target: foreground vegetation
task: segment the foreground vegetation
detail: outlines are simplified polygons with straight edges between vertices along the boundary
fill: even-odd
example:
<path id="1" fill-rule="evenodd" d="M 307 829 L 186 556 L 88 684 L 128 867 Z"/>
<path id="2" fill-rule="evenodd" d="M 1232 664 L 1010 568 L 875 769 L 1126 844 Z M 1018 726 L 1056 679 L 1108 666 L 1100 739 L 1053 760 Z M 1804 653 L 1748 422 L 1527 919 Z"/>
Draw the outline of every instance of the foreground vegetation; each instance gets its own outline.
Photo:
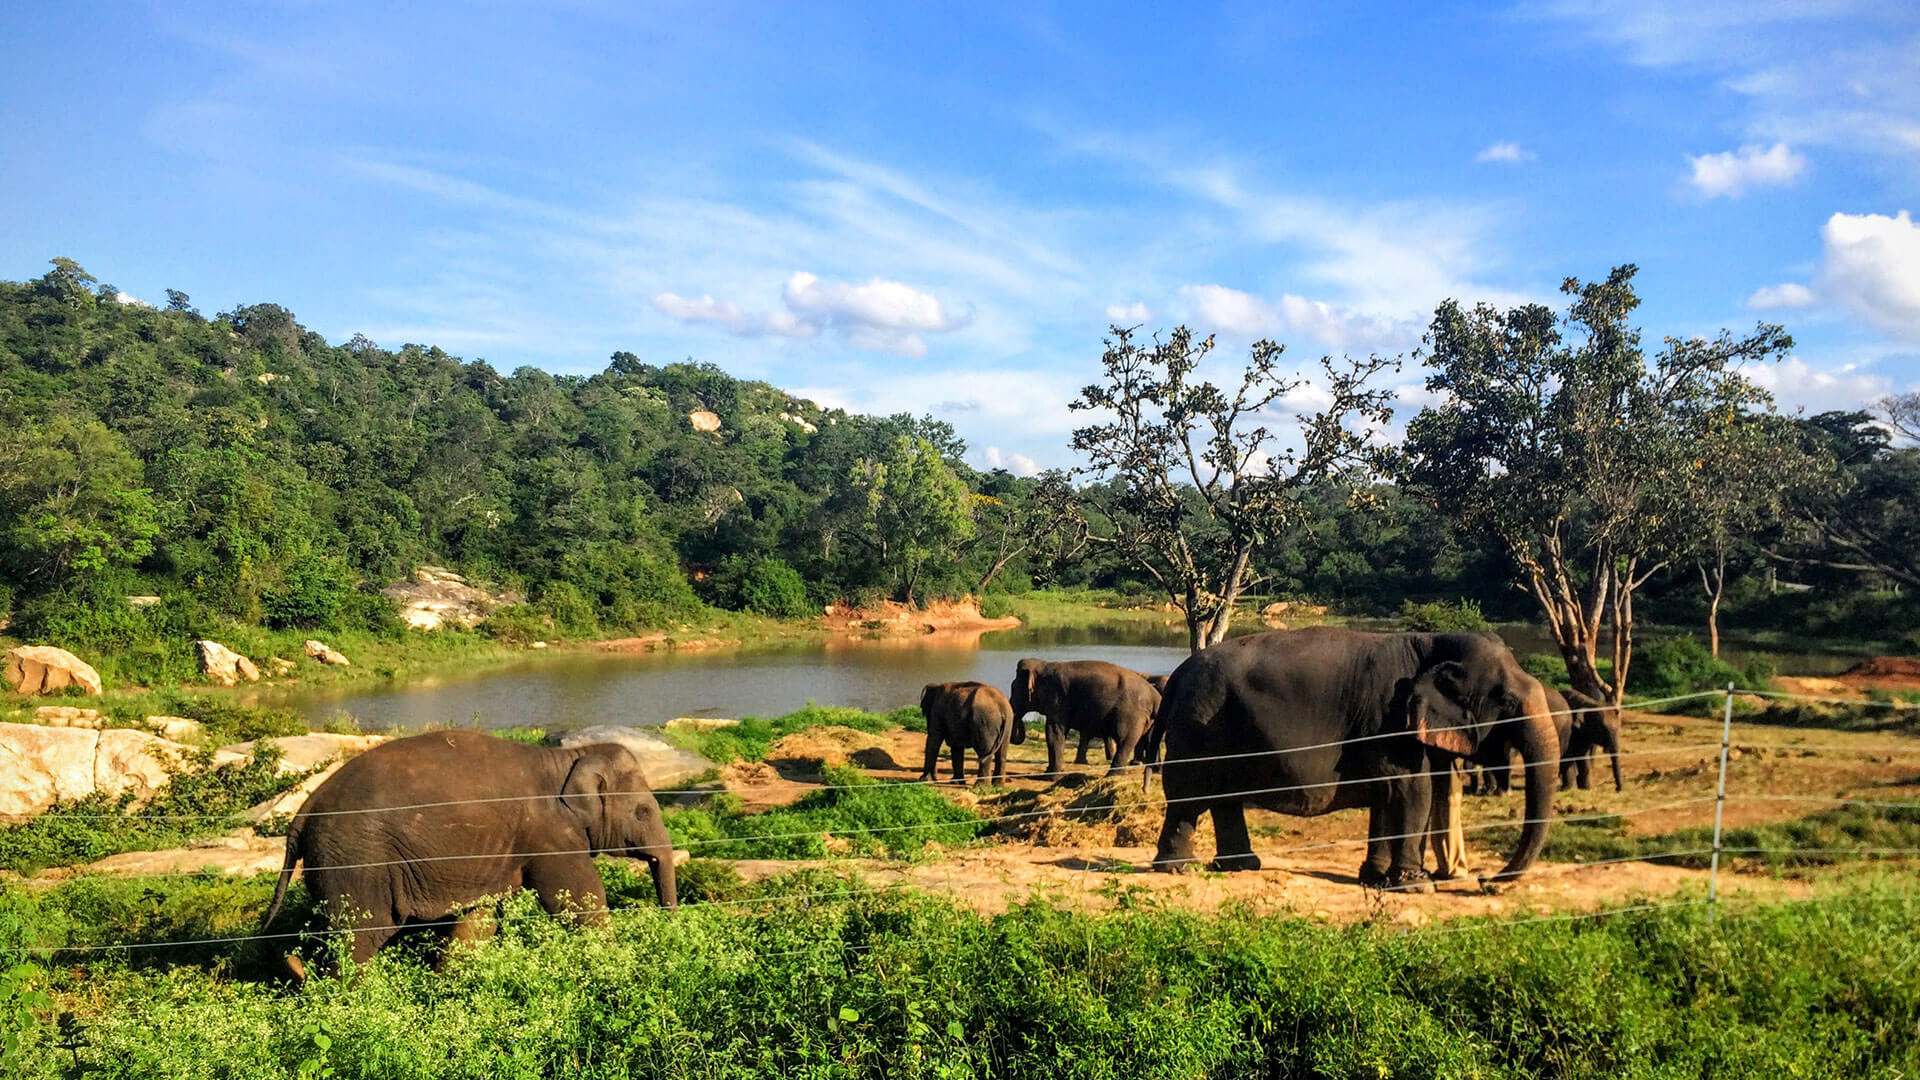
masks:
<path id="1" fill-rule="evenodd" d="M 350 980 L 321 980 L 296 993 L 243 978 L 258 961 L 247 946 L 195 946 L 170 954 L 91 954 L 84 965 L 16 967 L 0 990 L 0 1018 L 19 1039 L 3 1064 L 15 1076 L 632 1077 L 1139 1077 L 1248 1076 L 1401 1077 L 1699 1077 L 1911 1075 L 1920 1065 L 1920 980 L 1913 977 L 1920 892 L 1908 877 L 1877 879 L 1803 903 L 1725 904 L 1712 926 L 1700 905 L 1508 926 L 1474 921 L 1410 932 L 1388 923 L 1339 926 L 1232 911 L 1213 917 L 1144 908 L 1092 916 L 1035 900 L 986 918 L 930 896 L 889 891 L 832 899 L 860 883 L 810 875 L 762 886 L 758 902 L 622 910 L 611 934 L 566 932 L 522 898 L 509 905 L 500 938 L 436 974 L 403 952 L 384 956 Z M 110 937 L 141 940 L 140 917 L 187 891 L 176 883 L 157 901 L 122 883 L 78 883 L 51 894 L 0 897 L 0 950 L 45 939 L 47 927 L 126 917 Z M 194 934 L 264 900 L 265 880 L 200 884 L 199 914 L 169 932 Z"/>

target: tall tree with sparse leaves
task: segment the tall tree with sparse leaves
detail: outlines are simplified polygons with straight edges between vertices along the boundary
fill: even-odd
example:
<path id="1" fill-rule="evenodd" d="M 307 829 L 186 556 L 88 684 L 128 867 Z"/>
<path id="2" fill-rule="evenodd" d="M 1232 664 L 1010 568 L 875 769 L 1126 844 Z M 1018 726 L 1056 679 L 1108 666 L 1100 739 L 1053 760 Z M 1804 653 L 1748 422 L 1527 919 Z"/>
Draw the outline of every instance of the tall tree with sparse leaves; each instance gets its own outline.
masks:
<path id="1" fill-rule="evenodd" d="M 1321 360 L 1325 384 L 1317 388 L 1326 404 L 1316 415 L 1299 417 L 1300 446 L 1285 445 L 1261 420 L 1306 382 L 1278 369 L 1285 347 L 1265 339 L 1253 344 L 1238 387 L 1231 397 L 1197 371 L 1215 345 L 1212 337 L 1197 341 L 1184 325 L 1145 345 L 1134 340 L 1134 330 L 1113 326 L 1102 359 L 1103 381 L 1086 387 L 1069 407 L 1103 414 L 1103 420 L 1074 430 L 1072 446 L 1090 461 L 1084 472 L 1117 482 L 1094 490 L 1101 509 L 1118 526 L 1108 542 L 1156 580 L 1187 621 L 1190 649 L 1197 651 L 1225 639 L 1240 594 L 1259 580 L 1253 565 L 1254 552 L 1310 517 L 1302 496 L 1312 485 L 1333 479 L 1352 484 L 1377 475 L 1387 458 L 1371 439 L 1390 418 L 1390 391 L 1367 385 L 1381 371 L 1398 369 L 1396 359 Z"/>

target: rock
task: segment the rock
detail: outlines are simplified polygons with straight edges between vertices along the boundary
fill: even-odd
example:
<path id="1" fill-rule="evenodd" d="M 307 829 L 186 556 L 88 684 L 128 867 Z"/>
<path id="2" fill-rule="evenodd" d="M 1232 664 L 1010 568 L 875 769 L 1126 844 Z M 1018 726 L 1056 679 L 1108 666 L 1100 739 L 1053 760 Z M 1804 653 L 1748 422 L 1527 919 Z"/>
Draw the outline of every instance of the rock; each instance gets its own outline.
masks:
<path id="1" fill-rule="evenodd" d="M 453 625 L 469 629 L 484 621 L 496 607 L 518 602 L 520 598 L 511 592 L 496 595 L 466 580 L 462 575 L 443 567 L 421 566 L 416 569 L 413 581 L 390 584 L 381 592 L 398 603 L 400 617 L 411 628 L 430 631 Z"/>
<path id="2" fill-rule="evenodd" d="M 4 677 L 6 684 L 16 692 L 27 695 L 58 693 L 71 687 L 80 689 L 86 694 L 97 695 L 103 692 L 100 677 L 93 668 L 66 650 L 49 646 L 20 646 L 8 651 L 5 658 Z"/>
<path id="3" fill-rule="evenodd" d="M 303 645 L 307 656 L 321 663 L 336 666 L 350 666 L 350 661 L 342 654 L 321 642 L 313 639 L 307 639 Z"/>
<path id="4" fill-rule="evenodd" d="M 158 605 L 162 602 L 162 597 L 155 595 L 135 595 L 126 597 L 127 602 L 131 608 L 141 609 Z"/>
<path id="5" fill-rule="evenodd" d="M 543 640 L 536 640 L 529 645 L 530 649 L 545 649 L 549 647 L 549 643 Z"/>
<path id="6" fill-rule="evenodd" d="M 87 865 L 86 871 L 107 875 L 128 876 L 189 874 L 210 869 L 224 874 L 247 876 L 278 871 L 284 860 L 285 842 L 284 837 L 259 837 L 247 830 L 240 834 L 214 838 L 187 848 L 158 851 L 130 852 L 108 857 Z"/>
<path id="7" fill-rule="evenodd" d="M 56 801 L 81 799 L 94 791 L 95 760 L 100 734 L 91 729 L 57 728 L 38 725 L 0 724 L 0 815 L 29 815 L 45 809 Z"/>
<path id="8" fill-rule="evenodd" d="M 251 660 L 216 641 L 202 639 L 195 642 L 201 671 L 211 682 L 224 687 L 234 686 L 240 681 L 254 682 L 259 680 L 260 673 L 257 667 Z"/>
<path id="9" fill-rule="evenodd" d="M 144 722 L 148 729 L 168 740 L 179 743 L 196 743 L 202 741 L 205 736 L 204 727 L 199 721 L 189 718 L 167 715 L 150 715 L 145 718 Z"/>
<path id="10" fill-rule="evenodd" d="M 94 767 L 94 790 L 110 797 L 132 792 L 141 803 L 168 783 L 174 771 L 190 752 L 187 748 L 149 733 L 127 729 L 108 729 L 100 732 Z"/>
<path id="11" fill-rule="evenodd" d="M 688 418 L 694 430 L 709 433 L 717 433 L 721 425 L 721 419 L 716 413 L 705 409 L 698 409 L 690 412 Z"/>
<path id="12" fill-rule="evenodd" d="M 683 849 L 674 849 L 671 859 L 672 863 L 676 867 L 684 864 L 692 857 L 690 851 Z"/>
<path id="13" fill-rule="evenodd" d="M 290 816 L 298 811 L 313 792 L 337 771 L 343 762 L 338 762 L 306 779 L 298 785 L 276 797 L 254 805 L 243 814 L 244 818 L 251 823 L 257 824 L 276 816 Z"/>
<path id="14" fill-rule="evenodd" d="M 98 729 L 103 726 L 103 716 L 98 710 L 67 706 L 42 706 L 35 709 L 34 716 L 36 722 L 55 727 L 68 727 Z"/>
<path id="15" fill-rule="evenodd" d="M 560 733 L 555 740 L 559 746 L 570 747 L 606 743 L 623 744 L 637 756 L 650 788 L 665 791 L 716 766 L 705 758 L 673 746 L 658 735 L 642 729 L 629 726 L 595 725 Z"/>
<path id="16" fill-rule="evenodd" d="M 292 673 L 298 667 L 293 661 L 279 657 L 269 657 L 268 662 L 269 672 L 276 677 L 283 677 Z"/>
<path id="17" fill-rule="evenodd" d="M 1293 604 L 1289 601 L 1280 601 L 1269 604 L 1261 609 L 1258 614 L 1263 618 L 1278 618 L 1283 616 Z"/>
<path id="18" fill-rule="evenodd" d="M 664 726 L 669 728 L 702 731 L 719 729 L 738 725 L 738 719 L 687 716 L 679 717 L 669 721 Z"/>
<path id="19" fill-rule="evenodd" d="M 324 733 L 311 733 L 304 735 L 277 737 L 225 746 L 222 751 L 242 758 L 251 757 L 258 746 L 271 746 L 280 750 L 282 756 L 277 770 L 280 776 L 306 770 L 326 763 L 354 756 L 386 740 L 386 736 Z"/>

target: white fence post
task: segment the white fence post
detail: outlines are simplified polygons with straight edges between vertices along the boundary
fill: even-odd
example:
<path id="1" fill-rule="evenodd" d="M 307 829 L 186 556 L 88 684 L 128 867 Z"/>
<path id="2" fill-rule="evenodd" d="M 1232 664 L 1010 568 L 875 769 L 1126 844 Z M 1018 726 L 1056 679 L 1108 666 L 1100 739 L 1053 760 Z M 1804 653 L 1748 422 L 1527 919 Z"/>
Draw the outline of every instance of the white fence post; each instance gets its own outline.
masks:
<path id="1" fill-rule="evenodd" d="M 1710 927 L 1714 924 L 1717 901 L 1717 878 L 1722 846 L 1724 804 L 1726 796 L 1726 774 L 1729 755 L 1734 684 L 1728 683 L 1726 693 L 1723 721 L 1722 743 L 1720 749 L 1718 782 L 1710 873 L 1708 918 Z"/>

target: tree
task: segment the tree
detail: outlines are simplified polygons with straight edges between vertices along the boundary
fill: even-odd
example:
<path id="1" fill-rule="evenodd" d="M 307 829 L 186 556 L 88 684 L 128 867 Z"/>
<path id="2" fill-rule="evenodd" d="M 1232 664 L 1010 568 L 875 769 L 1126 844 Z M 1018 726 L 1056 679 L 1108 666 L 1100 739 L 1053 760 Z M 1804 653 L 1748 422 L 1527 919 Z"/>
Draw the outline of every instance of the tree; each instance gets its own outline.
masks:
<path id="1" fill-rule="evenodd" d="M 121 436 L 96 421 L 60 416 L 0 438 L 0 575 L 25 588 L 43 592 L 74 578 L 132 565 L 151 552 L 159 527 L 152 495 L 141 483 L 142 470 Z"/>
<path id="2" fill-rule="evenodd" d="M 1055 563 L 1074 557 L 1085 545 L 1089 527 L 1067 474 L 1059 469 L 1042 473 L 1027 491 L 1016 484 L 1001 484 L 999 493 L 976 493 L 977 544 L 991 543 L 991 555 L 974 591 L 981 594 L 1005 567 L 1021 556 L 1046 550 Z"/>
<path id="3" fill-rule="evenodd" d="M 1675 528 L 1693 491 L 1693 464 L 1707 454 L 1701 418 L 1720 408 L 1741 416 L 1766 397 L 1737 371 L 1738 365 L 1779 358 L 1793 343 L 1780 327 L 1763 324 L 1746 338 L 1670 339 L 1650 367 L 1630 318 L 1639 301 L 1632 287 L 1634 265 L 1615 268 L 1603 283 L 1566 278 L 1561 291 L 1571 298 L 1564 326 L 1546 306 L 1531 304 L 1502 312 L 1482 303 L 1469 312 L 1450 299 L 1438 307 L 1426 338 L 1427 390 L 1443 395 L 1445 403 L 1423 409 L 1409 426 L 1406 479 L 1456 521 L 1498 540 L 1519 570 L 1519 583 L 1538 603 L 1566 662 L 1574 689 L 1594 701 L 1620 703 L 1632 658 L 1634 593 L 1676 555 Z M 1611 671 L 1603 674 L 1596 658 L 1603 625 L 1612 631 Z"/>
<path id="4" fill-rule="evenodd" d="M 853 466 L 850 476 L 851 488 L 861 497 L 863 510 L 856 536 L 876 553 L 882 565 L 891 570 L 904 602 L 914 604 L 916 590 L 930 560 L 951 558 L 956 549 L 974 536 L 971 495 L 966 485 L 944 459 L 935 443 L 926 438 L 898 435 L 884 459 L 864 459 Z"/>
<path id="5" fill-rule="evenodd" d="M 1211 336 L 1197 343 L 1184 325 L 1146 346 L 1133 341 L 1134 330 L 1112 326 L 1102 360 L 1104 382 L 1086 387 L 1069 408 L 1105 412 L 1113 419 L 1074 430 L 1073 447 L 1089 459 L 1084 472 L 1118 482 L 1100 490 L 1111 496 L 1099 507 L 1117 526 L 1107 541 L 1154 578 L 1185 617 L 1193 652 L 1224 640 L 1240 593 L 1257 581 L 1252 563 L 1255 551 L 1309 516 L 1301 496 L 1312 484 L 1330 479 L 1353 480 L 1379 472 L 1386 458 L 1369 440 L 1389 418 L 1390 391 L 1366 388 L 1370 377 L 1399 363 L 1377 357 L 1341 362 L 1323 357 L 1325 407 L 1312 417 L 1299 417 L 1302 446 L 1284 448 L 1258 418 L 1306 383 L 1276 370 L 1285 347 L 1266 339 L 1254 343 L 1239 386 L 1231 398 L 1196 372 L 1215 344 Z"/>
<path id="6" fill-rule="evenodd" d="M 167 299 L 166 311 L 190 314 L 197 314 L 197 310 L 192 305 L 190 295 L 177 289 L 169 288 L 164 291 Z"/>
<path id="7" fill-rule="evenodd" d="M 1673 535 L 1675 554 L 1693 562 L 1708 602 L 1707 624 L 1710 654 L 1717 659 L 1720 645 L 1718 618 L 1730 561 L 1743 550 L 1752 558 L 1754 537 L 1782 521 L 1793 493 L 1814 483 L 1819 464 L 1804 449 L 1790 420 L 1769 414 L 1748 414 L 1731 403 L 1701 416 L 1694 436 L 1700 451 L 1689 470 L 1681 469 L 1687 487 L 1675 510 Z"/>
<path id="8" fill-rule="evenodd" d="M 1920 443 L 1920 390 L 1882 398 L 1877 407 L 1887 423 L 1896 434 L 1910 442 Z"/>
<path id="9" fill-rule="evenodd" d="M 1800 423 L 1801 432 L 1818 464 L 1817 479 L 1798 488 L 1789 508 L 1792 524 L 1767 555 L 1790 566 L 1809 566 L 1872 575 L 1920 590 L 1920 448 L 1893 446 L 1886 423 L 1869 412 L 1825 412 Z M 1909 415 L 1889 409 L 1889 418 L 1897 430 Z"/>

